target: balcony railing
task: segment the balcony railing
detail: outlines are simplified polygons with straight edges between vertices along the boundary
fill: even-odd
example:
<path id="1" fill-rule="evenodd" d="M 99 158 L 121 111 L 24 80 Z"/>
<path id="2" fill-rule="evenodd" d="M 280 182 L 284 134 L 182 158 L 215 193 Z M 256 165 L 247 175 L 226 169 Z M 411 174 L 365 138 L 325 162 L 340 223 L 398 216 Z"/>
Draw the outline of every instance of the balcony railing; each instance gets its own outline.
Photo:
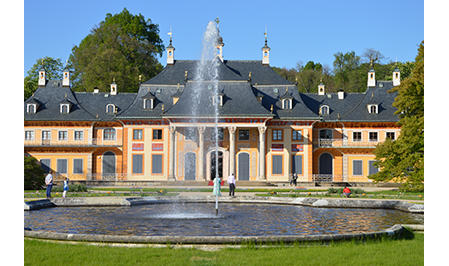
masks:
<path id="1" fill-rule="evenodd" d="M 24 142 L 24 146 L 26 147 L 43 146 L 59 146 L 74 147 L 97 146 L 122 146 L 122 139 L 110 140 L 97 139 L 95 138 L 90 141 L 86 139 L 82 140 L 57 140 L 45 139 L 41 140 L 37 139 L 33 140 L 25 140 Z"/>
<path id="2" fill-rule="evenodd" d="M 344 140 L 340 138 L 341 139 L 320 139 L 316 140 L 313 142 L 316 147 L 330 147 L 351 148 L 366 148 L 366 147 L 370 148 L 374 148 L 379 142 L 380 141 L 356 141 Z"/>

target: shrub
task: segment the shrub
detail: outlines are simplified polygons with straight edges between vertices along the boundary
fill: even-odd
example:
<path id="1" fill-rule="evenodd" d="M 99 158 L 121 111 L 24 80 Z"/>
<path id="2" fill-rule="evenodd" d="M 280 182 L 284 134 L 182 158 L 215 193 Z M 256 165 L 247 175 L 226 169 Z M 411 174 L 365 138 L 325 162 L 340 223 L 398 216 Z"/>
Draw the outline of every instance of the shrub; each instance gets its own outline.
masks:
<path id="1" fill-rule="evenodd" d="M 343 194 L 343 189 L 345 188 L 331 188 L 333 187 L 329 188 L 327 193 L 330 194 Z M 357 188 L 350 188 L 352 194 L 361 194 L 366 193 L 363 189 Z"/>
<path id="2" fill-rule="evenodd" d="M 69 184 L 69 192 L 87 192 L 87 188 L 85 184 L 70 184 L 70 181 Z M 56 186 L 54 187 L 53 187 L 52 191 L 57 192 L 62 192 L 63 190 L 63 186 Z"/>

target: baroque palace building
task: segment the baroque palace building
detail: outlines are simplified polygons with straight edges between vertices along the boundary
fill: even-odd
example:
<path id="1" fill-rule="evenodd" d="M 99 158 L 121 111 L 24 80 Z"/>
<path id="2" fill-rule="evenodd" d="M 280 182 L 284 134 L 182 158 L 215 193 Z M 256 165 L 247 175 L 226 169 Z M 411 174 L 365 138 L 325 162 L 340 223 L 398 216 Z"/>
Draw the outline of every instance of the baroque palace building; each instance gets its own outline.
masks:
<path id="1" fill-rule="evenodd" d="M 214 170 L 217 166 L 220 176 L 226 177 L 234 172 L 237 180 L 260 181 L 274 183 L 288 181 L 292 173 L 297 173 L 299 182 L 371 182 L 369 175 L 379 170 L 373 165 L 375 145 L 387 138 L 396 139 L 401 131 L 392 104 L 396 95 L 387 91 L 401 83 L 399 69 L 394 69 L 392 81 L 377 81 L 373 67 L 368 73 L 367 87 L 365 93 L 327 93 L 324 84 L 319 84 L 318 93 L 299 93 L 295 85 L 275 73 L 269 65 L 269 48 L 265 37 L 265 45 L 262 49 L 262 60 L 223 60 L 223 41 L 217 45 L 219 65 L 218 97 L 213 97 L 212 92 L 193 96 L 195 81 L 193 77 L 198 60 L 175 60 L 172 40 L 167 48 L 167 64 L 163 71 L 153 78 L 141 83 L 137 93 L 120 93 L 115 81 L 110 85 L 110 92 L 72 92 L 70 85 L 70 72 L 65 68 L 62 80 L 46 80 L 45 68 L 39 71 L 38 89 L 24 104 L 25 155 L 36 157 L 46 171 L 53 169 L 59 177 L 68 176 L 71 180 L 144 181 L 162 181 L 183 180 L 206 181 L 215 177 Z M 216 160 L 215 135 L 216 122 L 213 101 L 218 101 L 218 160 Z"/>

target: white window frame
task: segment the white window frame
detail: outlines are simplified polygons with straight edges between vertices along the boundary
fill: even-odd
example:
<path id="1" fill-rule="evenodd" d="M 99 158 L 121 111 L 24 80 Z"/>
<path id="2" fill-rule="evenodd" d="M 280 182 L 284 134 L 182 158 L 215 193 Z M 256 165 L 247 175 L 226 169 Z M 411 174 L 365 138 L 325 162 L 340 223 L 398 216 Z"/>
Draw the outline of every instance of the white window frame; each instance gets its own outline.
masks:
<path id="1" fill-rule="evenodd" d="M 103 140 L 110 141 L 115 141 L 116 139 L 116 129 L 114 128 L 104 128 L 103 131 Z M 111 130 L 112 133 L 113 131 L 113 138 L 109 138 L 109 134 L 107 139 L 106 136 L 106 130 Z"/>
<path id="2" fill-rule="evenodd" d="M 390 138 L 392 140 L 396 140 L 396 132 L 392 131 L 387 131 L 385 136 L 387 140 L 389 137 L 388 136 L 389 132 L 391 134 L 393 134 L 393 138 L 392 139 Z"/>
<path id="3" fill-rule="evenodd" d="M 372 131 L 368 133 L 368 138 L 370 142 L 378 142 L 379 140 L 379 132 L 375 131 Z M 376 133 L 377 135 L 376 140 L 372 140 L 370 136 L 371 134 L 372 133 Z"/>
<path id="4" fill-rule="evenodd" d="M 355 176 L 363 176 L 363 160 L 357 159 L 353 159 L 352 162 L 352 175 Z M 356 161 L 360 161 L 361 163 L 361 174 L 355 174 L 354 171 L 355 170 L 354 163 Z"/>
<path id="5" fill-rule="evenodd" d="M 353 132 L 352 137 L 352 141 L 355 142 L 361 142 L 363 138 L 363 135 L 361 131 L 353 131 L 352 134 Z M 354 133 L 360 133 L 360 139 L 358 140 L 354 138 Z"/>
<path id="6" fill-rule="evenodd" d="M 51 130 L 43 130 L 41 133 L 41 139 L 44 140 L 51 140 Z M 47 133 L 47 132 L 50 134 L 46 135 L 48 134 L 44 134 L 44 132 Z M 44 136 L 48 137 L 49 138 L 44 138 Z"/>
<path id="7" fill-rule="evenodd" d="M 113 104 L 107 104 L 106 107 L 106 113 L 111 114 L 115 114 L 116 112 L 116 106 Z M 108 112 L 108 111 L 111 106 L 112 108 L 112 112 Z"/>
<path id="8" fill-rule="evenodd" d="M 74 158 L 72 162 L 73 166 L 72 173 L 75 174 L 83 174 L 84 172 L 84 162 L 83 158 Z M 75 160 L 81 160 L 81 172 L 75 172 Z"/>
<path id="9" fill-rule="evenodd" d="M 59 130 L 58 133 L 58 140 L 61 141 L 67 141 L 68 139 L 68 131 L 66 130 Z M 64 132 L 65 132 L 65 138 L 62 138 L 61 140 L 61 133 Z"/>
<path id="10" fill-rule="evenodd" d="M 378 112 L 378 105 L 376 104 L 369 104 L 367 105 L 368 111 L 370 114 L 377 114 Z M 374 107 L 375 108 L 373 113 L 371 109 Z"/>
<path id="11" fill-rule="evenodd" d="M 74 133 L 74 140 L 77 141 L 82 141 L 84 138 L 84 131 L 82 130 L 75 130 Z M 80 135 L 81 137 L 77 139 L 76 134 L 77 136 L 77 132 L 78 132 L 82 133 Z"/>
<path id="12" fill-rule="evenodd" d="M 370 162 L 376 162 L 376 160 L 368 160 L 368 176 L 371 175 L 373 174 L 371 173 L 370 172 Z M 377 172 L 381 171 L 380 170 L 379 166 L 378 168 L 377 166 Z"/>
<path id="13" fill-rule="evenodd" d="M 67 115 L 70 111 L 70 105 L 68 104 L 60 104 L 60 112 L 61 114 L 66 113 Z M 66 106 L 67 108 L 67 112 L 63 112 L 63 107 Z"/>
<path id="14" fill-rule="evenodd" d="M 221 106 L 223 106 L 223 96 L 221 95 L 215 95 L 213 96 L 212 97 L 212 104 L 215 105 L 217 104 L 216 101 L 217 99 L 218 101 L 218 105 Z"/>
<path id="15" fill-rule="evenodd" d="M 35 136 L 35 131 L 33 130 L 25 130 L 25 140 L 31 141 L 29 140 L 34 140 Z"/>
<path id="16" fill-rule="evenodd" d="M 292 99 L 283 99 L 282 102 L 282 108 L 285 109 L 292 109 Z"/>
<path id="17" fill-rule="evenodd" d="M 328 105 L 322 105 L 320 108 L 320 115 L 329 115 L 329 112 L 330 110 Z M 324 108 L 328 109 L 326 111 L 328 112 L 323 112 L 323 110 Z"/>
<path id="18" fill-rule="evenodd" d="M 35 114 L 36 112 L 37 107 L 36 104 L 27 104 L 27 113 L 30 114 Z"/>
<path id="19" fill-rule="evenodd" d="M 144 99 L 143 102 L 143 108 L 146 109 L 151 109 L 151 111 L 154 107 L 154 99 Z M 150 106 L 147 106 L 147 103 L 149 100 Z"/>

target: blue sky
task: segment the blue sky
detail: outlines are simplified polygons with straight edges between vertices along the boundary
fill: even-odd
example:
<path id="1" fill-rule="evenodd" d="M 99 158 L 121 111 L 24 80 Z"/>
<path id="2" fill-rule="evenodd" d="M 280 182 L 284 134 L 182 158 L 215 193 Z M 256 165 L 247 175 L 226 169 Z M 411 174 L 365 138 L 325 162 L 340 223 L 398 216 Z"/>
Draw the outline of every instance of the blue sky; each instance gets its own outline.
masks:
<path id="1" fill-rule="evenodd" d="M 159 25 L 160 35 L 167 46 L 169 37 L 167 33 L 172 26 L 175 59 L 198 59 L 200 55 L 202 35 L 209 21 L 220 18 L 220 30 L 225 44 L 223 52 L 225 59 L 260 60 L 262 55 L 261 48 L 264 43 L 264 30 L 268 29 L 268 44 L 271 48 L 270 65 L 274 66 L 292 68 L 300 61 L 304 63 L 310 60 L 331 66 L 336 52 L 355 51 L 359 56 L 369 47 L 382 52 L 388 61 L 413 61 L 417 53 L 418 44 L 424 39 L 424 1 L 387 0 L 367 1 L 220 1 L 121 1 L 117 0 L 75 1 L 37 1 L 25 0 L 24 5 L 24 75 L 39 58 L 45 56 L 60 58 L 65 62 L 71 52 L 72 47 L 79 44 L 82 39 L 90 33 L 91 29 L 104 19 L 106 13 L 120 13 L 125 7 L 133 14 L 141 13 L 146 18 Z M 165 53 L 159 61 L 165 66 Z"/>

